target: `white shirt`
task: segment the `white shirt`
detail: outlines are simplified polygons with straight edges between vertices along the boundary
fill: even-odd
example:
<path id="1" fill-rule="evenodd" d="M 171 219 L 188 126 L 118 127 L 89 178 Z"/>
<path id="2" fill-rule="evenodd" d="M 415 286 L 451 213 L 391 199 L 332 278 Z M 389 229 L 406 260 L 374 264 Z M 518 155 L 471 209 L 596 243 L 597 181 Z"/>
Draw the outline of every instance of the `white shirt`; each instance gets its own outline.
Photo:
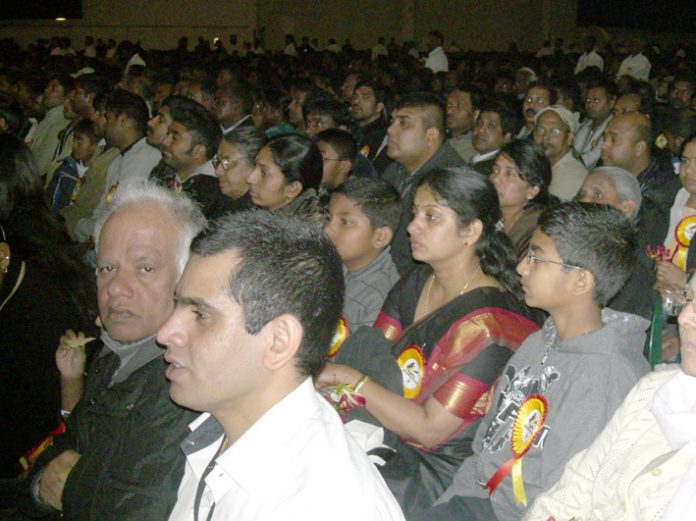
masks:
<path id="1" fill-rule="evenodd" d="M 501 149 L 497 149 L 483 154 L 478 153 L 474 155 L 471 159 L 471 164 L 472 166 L 480 162 L 488 160 L 494 157 L 500 150 Z"/>
<path id="2" fill-rule="evenodd" d="M 425 63 L 425 67 L 431 69 L 434 73 L 441 72 L 448 72 L 449 69 L 448 64 L 448 59 L 442 47 L 438 46 L 430 52 L 427 59 Z"/>
<path id="3" fill-rule="evenodd" d="M 617 81 L 622 75 L 629 75 L 636 79 L 644 81 L 648 81 L 651 68 L 651 64 L 647 57 L 646 57 L 641 53 L 629 56 L 624 59 L 621 64 L 616 77 Z"/>
<path id="4" fill-rule="evenodd" d="M 214 503 L 212 521 L 230 520 L 241 521 L 308 521 L 405 520 L 399 506 L 376 469 L 356 443 L 347 433 L 332 406 L 315 391 L 311 379 L 307 378 L 301 385 L 275 405 L 240 438 L 215 460 L 215 466 L 206 478 L 198 515 L 198 520 L 205 520 Z M 178 500 L 170 516 L 169 521 L 192 521 L 195 497 L 201 476 L 222 443 L 222 428 L 212 416 L 204 414 L 191 424 L 192 433 L 182 444 L 187 460 L 185 473 L 178 491 Z"/>
<path id="5" fill-rule="evenodd" d="M 227 135 L 230 132 L 234 130 L 244 123 L 244 122 L 252 117 L 249 113 L 238 120 L 238 121 L 228 128 L 225 128 L 221 125 L 220 125 L 223 135 Z"/>
<path id="6" fill-rule="evenodd" d="M 588 170 L 592 170 L 600 160 L 602 151 L 601 150 L 603 142 L 605 129 L 611 119 L 611 115 L 595 130 L 592 129 L 592 120 L 587 118 L 580 126 L 576 132 L 573 143 L 573 147 L 579 155 L 583 163 Z"/>
<path id="7" fill-rule="evenodd" d="M 594 66 L 598 67 L 600 71 L 603 71 L 604 62 L 602 57 L 593 49 L 592 51 L 583 53 L 579 58 L 573 74 L 577 74 L 585 69 L 589 67 Z"/>

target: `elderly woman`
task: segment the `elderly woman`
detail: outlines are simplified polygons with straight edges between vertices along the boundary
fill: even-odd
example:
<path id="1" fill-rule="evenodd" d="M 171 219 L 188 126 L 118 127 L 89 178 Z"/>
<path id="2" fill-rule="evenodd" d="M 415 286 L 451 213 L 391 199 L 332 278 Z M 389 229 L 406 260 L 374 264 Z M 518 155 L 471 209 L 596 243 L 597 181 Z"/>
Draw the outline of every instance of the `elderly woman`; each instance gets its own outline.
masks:
<path id="1" fill-rule="evenodd" d="M 600 167 L 593 170 L 586 178 L 578 195 L 578 199 L 582 202 L 610 205 L 623 213 L 629 218 L 635 220 L 641 205 L 642 199 L 639 183 L 635 175 L 619 167 Z M 638 255 L 638 262 L 625 285 L 609 303 L 609 307 L 616 310 L 635 314 L 651 319 L 653 298 L 649 297 L 653 292 L 654 273 L 651 260 L 644 252 L 640 251 Z"/>
<path id="2" fill-rule="evenodd" d="M 217 152 L 212 161 L 215 168 L 215 173 L 219 181 L 220 191 L 228 197 L 224 209 L 225 213 L 248 209 L 254 206 L 250 195 L 247 179 L 255 167 L 255 159 L 265 140 L 264 135 L 254 127 L 244 126 L 236 129 L 223 136 Z"/>
<path id="3" fill-rule="evenodd" d="M 524 521 L 536 521 L 581 519 L 585 521 L 646 521 L 650 520 L 681 521 L 694 518 L 696 507 L 696 387 L 696 308 L 694 300 L 695 278 L 685 292 L 684 305 L 678 320 L 681 342 L 681 366 L 651 373 L 638 382 L 603 431 L 589 448 L 575 455 L 568 463 L 558 483 L 547 492 L 538 497 L 525 517 Z"/>

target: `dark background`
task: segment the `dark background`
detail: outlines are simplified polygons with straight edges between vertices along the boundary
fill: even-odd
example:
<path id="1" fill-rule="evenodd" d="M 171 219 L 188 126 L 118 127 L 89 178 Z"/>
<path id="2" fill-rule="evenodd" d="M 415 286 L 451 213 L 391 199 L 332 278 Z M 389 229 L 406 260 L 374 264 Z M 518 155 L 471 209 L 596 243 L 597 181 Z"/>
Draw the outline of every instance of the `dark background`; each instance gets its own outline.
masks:
<path id="1" fill-rule="evenodd" d="M 58 16 L 73 19 L 82 18 L 82 0 L 0 0 L 0 20 L 54 19 Z"/>
<path id="2" fill-rule="evenodd" d="M 696 32 L 696 1 L 660 0 L 577 0 L 577 26 L 589 26 L 620 27 L 634 29 L 665 32 Z"/>

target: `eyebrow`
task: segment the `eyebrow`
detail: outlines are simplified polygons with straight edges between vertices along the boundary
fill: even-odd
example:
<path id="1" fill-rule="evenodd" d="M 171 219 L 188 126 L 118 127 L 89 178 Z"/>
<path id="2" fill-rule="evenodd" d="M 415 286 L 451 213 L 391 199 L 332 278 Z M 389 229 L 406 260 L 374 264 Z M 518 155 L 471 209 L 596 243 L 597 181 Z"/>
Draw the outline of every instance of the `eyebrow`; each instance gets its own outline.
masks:
<path id="1" fill-rule="evenodd" d="M 194 307 L 204 310 L 209 311 L 215 311 L 217 308 L 208 303 L 204 300 L 200 298 L 194 297 L 183 297 L 175 295 L 175 300 L 177 307 L 185 306 Z"/>
<path id="2" fill-rule="evenodd" d="M 528 249 L 534 253 L 543 253 L 543 251 L 539 246 L 534 244 L 530 244 Z"/>

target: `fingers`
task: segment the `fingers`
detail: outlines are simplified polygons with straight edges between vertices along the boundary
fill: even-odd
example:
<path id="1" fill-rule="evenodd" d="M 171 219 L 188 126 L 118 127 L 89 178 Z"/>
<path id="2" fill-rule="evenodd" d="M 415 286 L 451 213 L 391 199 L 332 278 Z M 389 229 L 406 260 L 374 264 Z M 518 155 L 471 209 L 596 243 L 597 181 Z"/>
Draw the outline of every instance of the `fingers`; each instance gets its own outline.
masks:
<path id="1" fill-rule="evenodd" d="M 62 496 L 64 487 L 68 476 L 80 457 L 78 453 L 74 451 L 66 451 L 61 454 L 50 462 L 42 473 L 39 491 L 39 495 L 42 501 L 58 510 L 62 510 Z"/>

